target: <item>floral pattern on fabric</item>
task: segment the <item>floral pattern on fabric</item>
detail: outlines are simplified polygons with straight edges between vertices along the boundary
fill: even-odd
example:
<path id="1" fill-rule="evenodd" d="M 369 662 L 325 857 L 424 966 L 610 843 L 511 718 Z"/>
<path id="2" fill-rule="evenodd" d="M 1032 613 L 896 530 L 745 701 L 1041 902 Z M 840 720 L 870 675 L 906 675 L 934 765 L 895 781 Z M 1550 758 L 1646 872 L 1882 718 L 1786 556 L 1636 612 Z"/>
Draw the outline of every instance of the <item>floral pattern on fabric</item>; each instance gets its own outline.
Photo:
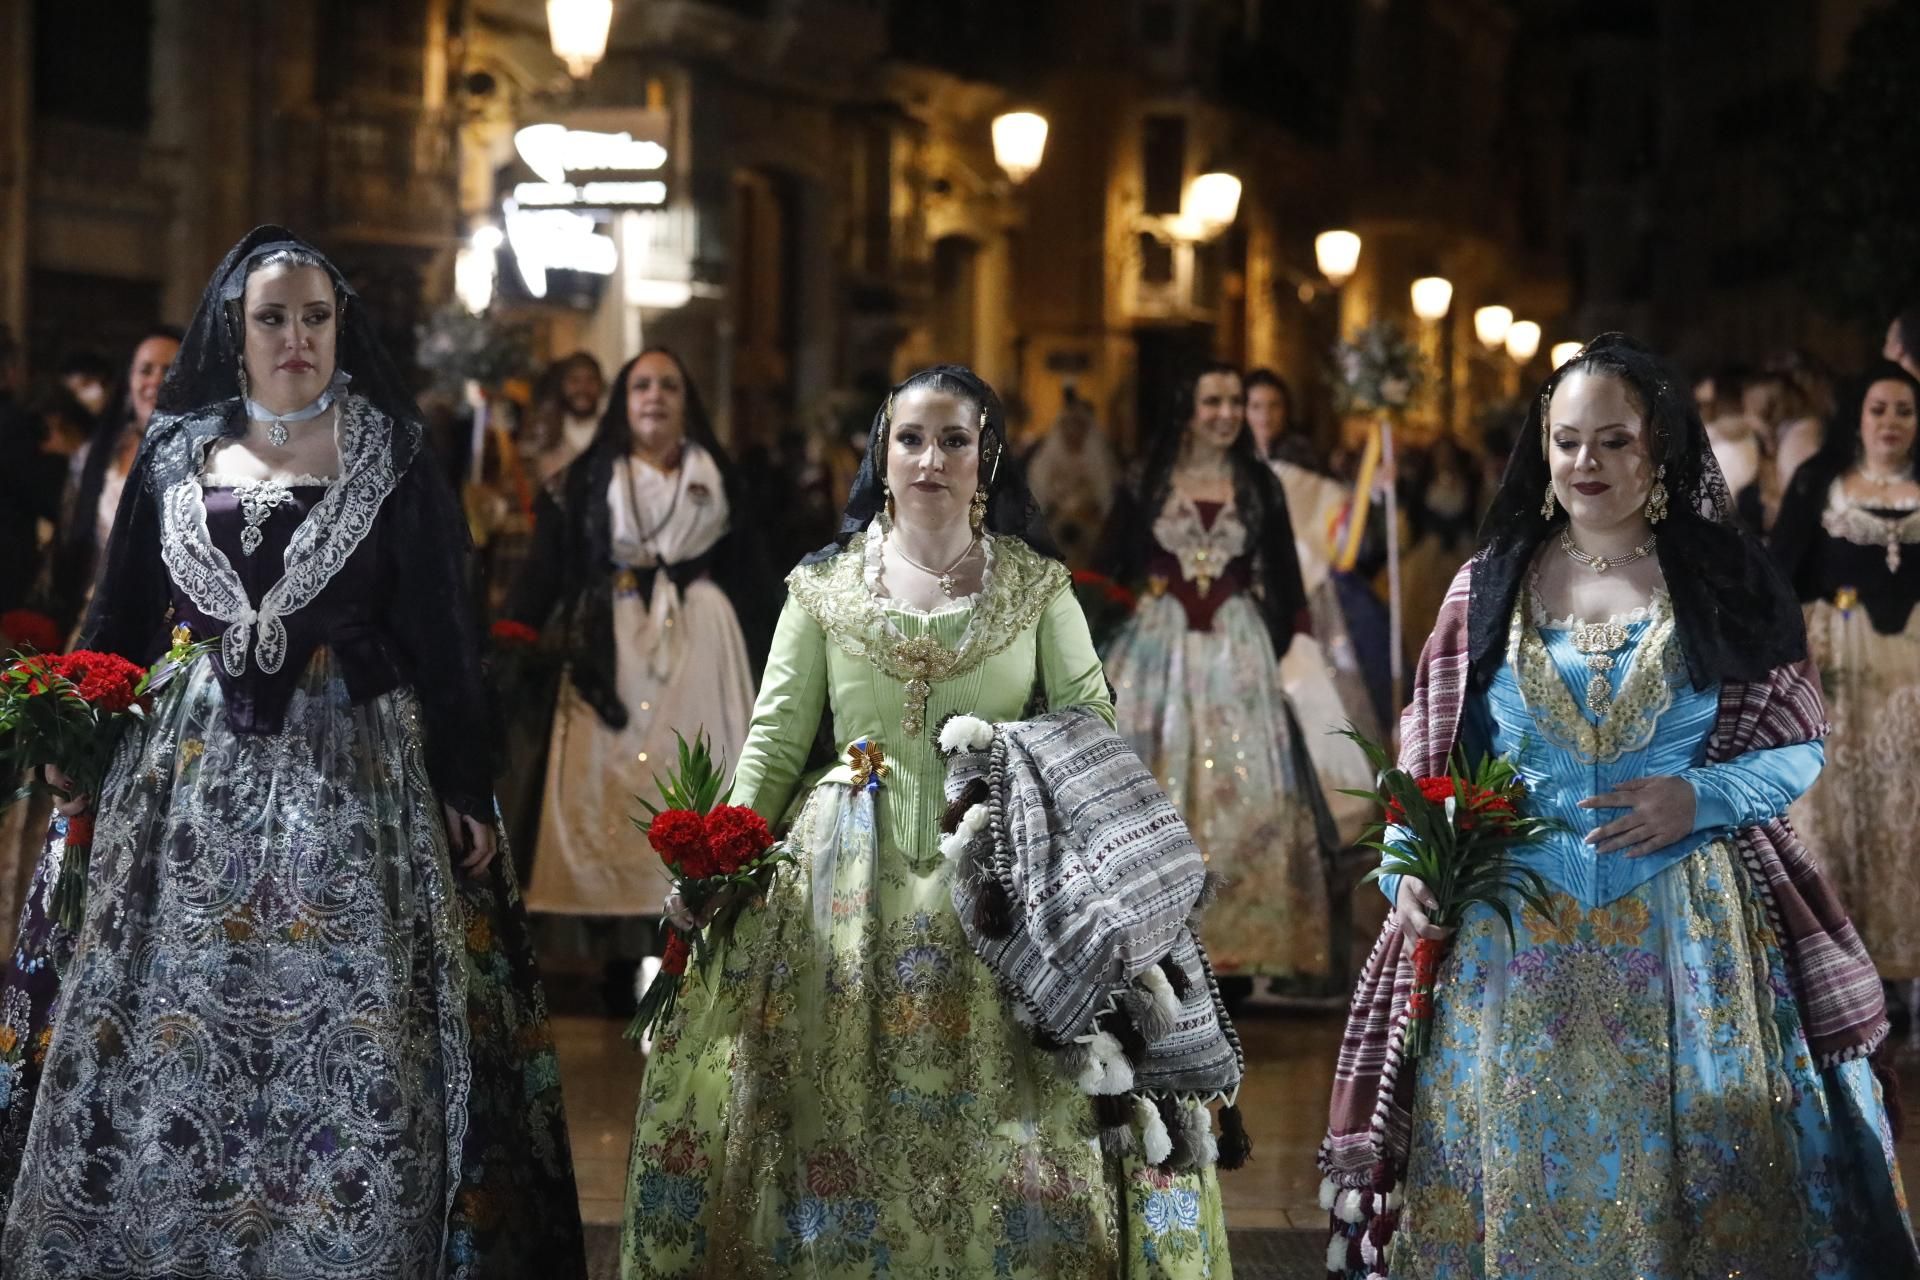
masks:
<path id="1" fill-rule="evenodd" d="M 48 923 L 44 906 L 59 865 L 63 824 L 55 821 L 0 996 L 0 1039 L 28 1047 L 11 1058 L 0 1152 L 0 1188 L 11 1193 L 9 1268 L 28 1276 L 442 1274 L 457 1277 L 584 1276 L 584 1255 L 551 1040 L 509 864 L 500 858 L 483 882 L 450 876 L 438 802 L 425 780 L 417 706 L 404 692 L 354 707 L 322 652 L 306 672 L 281 735 L 233 735 L 209 663 L 163 697 L 150 732 L 129 739 L 103 793 L 86 923 L 77 941 Z M 140 1170 L 139 1175 L 78 1182 L 90 1170 Z M 105 1123 L 93 1099 L 109 1089 L 117 1104 Z M 410 895 L 406 909 L 379 905 L 391 894 Z M 155 850 L 169 851 L 159 867 L 139 874 Z M 219 1134 L 220 1144 L 192 1146 L 193 1134 Z"/>
<path id="2" fill-rule="evenodd" d="M 1807 608 L 1809 646 L 1820 673 L 1833 730 L 1826 741 L 1826 766 L 1820 779 L 1793 810 L 1793 824 L 1830 876 L 1884 980 L 1920 979 L 1920 881 L 1910 871 L 1914 816 L 1920 806 L 1920 610 L 1898 634 L 1879 633 L 1864 608 L 1843 611 L 1822 600 Z"/>
<path id="3" fill-rule="evenodd" d="M 1201 936 L 1217 973 L 1322 976 L 1331 972 L 1331 917 L 1327 876 L 1306 789 L 1311 784 L 1289 727 L 1278 665 L 1264 622 L 1249 597 L 1235 596 L 1220 607 L 1209 631 L 1190 631 L 1186 613 L 1171 595 L 1146 598 L 1106 654 L 1106 671 L 1116 690 L 1117 729 L 1157 778 L 1186 821 L 1211 870 L 1224 879 L 1223 891 L 1205 915 Z"/>
<path id="4" fill-rule="evenodd" d="M 1728 843 L 1718 840 L 1615 902 L 1590 908 L 1556 892 L 1551 917 L 1523 910 L 1514 944 L 1490 911 L 1470 916 L 1442 970 L 1435 1052 L 1419 1066 L 1405 1209 L 1393 1256 L 1393 1276 L 1527 1280 L 1618 1275 L 1667 1280 L 1710 1274 L 1801 1280 L 1869 1276 L 1871 1224 L 1904 1219 L 1897 1187 L 1871 1187 L 1863 1172 L 1879 1154 L 1852 1148 L 1880 1104 L 1866 1063 L 1839 1068 L 1840 1089 L 1828 1092 L 1812 1064 L 1778 942 Z"/>
<path id="5" fill-rule="evenodd" d="M 762 909 L 749 914 L 707 978 L 690 969 L 680 1011 L 655 1044 L 638 1110 L 623 1248 L 624 1277 L 913 1277 L 917 1279 L 1226 1275 L 1224 1223 L 1214 1175 L 1165 1175 L 1109 1164 L 1099 1155 L 1091 1106 L 1011 1022 L 990 974 L 972 956 L 951 905 L 945 865 L 918 873 L 883 845 L 869 792 L 827 782 L 815 789 L 794 827 L 798 866 L 782 870 Z"/>

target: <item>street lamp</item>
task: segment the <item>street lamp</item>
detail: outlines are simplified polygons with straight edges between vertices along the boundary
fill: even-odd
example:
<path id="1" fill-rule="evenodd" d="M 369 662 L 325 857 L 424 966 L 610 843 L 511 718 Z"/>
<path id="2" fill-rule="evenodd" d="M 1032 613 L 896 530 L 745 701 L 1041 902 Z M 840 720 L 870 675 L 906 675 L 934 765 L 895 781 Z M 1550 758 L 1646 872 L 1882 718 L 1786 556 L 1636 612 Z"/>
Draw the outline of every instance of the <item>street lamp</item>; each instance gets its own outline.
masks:
<path id="1" fill-rule="evenodd" d="M 1477 309 L 1473 317 L 1476 336 L 1482 345 L 1491 350 L 1496 350 L 1504 344 L 1514 319 L 1511 309 L 1500 305 L 1487 305 Z"/>
<path id="2" fill-rule="evenodd" d="M 1330 230 L 1317 235 L 1315 241 L 1316 261 L 1321 274 L 1337 288 L 1342 285 L 1354 274 L 1361 249 L 1361 239 L 1357 234 L 1346 230 Z"/>
<path id="3" fill-rule="evenodd" d="M 1037 170 L 1043 158 L 1049 127 L 1045 117 L 1030 111 L 1016 111 L 1001 114 L 992 121 L 991 130 L 995 161 L 1013 183 L 1021 184 Z"/>
<path id="4" fill-rule="evenodd" d="M 1416 316 L 1424 321 L 1435 322 L 1445 318 L 1450 308 L 1453 292 L 1453 284 L 1446 279 L 1438 276 L 1420 278 L 1413 281 L 1410 290 L 1412 308 Z"/>
<path id="5" fill-rule="evenodd" d="M 1534 358 L 1538 351 L 1541 339 L 1541 327 L 1533 321 L 1520 320 L 1513 322 L 1507 333 L 1505 343 L 1508 354 L 1514 361 L 1523 365 Z"/>
<path id="6" fill-rule="evenodd" d="M 1190 185 L 1187 195 L 1185 213 L 1198 228 L 1203 238 L 1211 239 L 1225 230 L 1235 220 L 1242 193 L 1242 181 L 1232 173 L 1216 170 L 1198 175 Z"/>
<path id="7" fill-rule="evenodd" d="M 1550 349 L 1550 359 L 1553 368 L 1557 369 L 1581 352 L 1583 344 L 1576 341 L 1555 343 Z"/>
<path id="8" fill-rule="evenodd" d="M 595 66 L 605 55 L 613 8 L 613 0 L 548 0 L 546 5 L 551 47 L 555 56 L 566 64 L 571 75 L 578 80 L 588 77 Z"/>

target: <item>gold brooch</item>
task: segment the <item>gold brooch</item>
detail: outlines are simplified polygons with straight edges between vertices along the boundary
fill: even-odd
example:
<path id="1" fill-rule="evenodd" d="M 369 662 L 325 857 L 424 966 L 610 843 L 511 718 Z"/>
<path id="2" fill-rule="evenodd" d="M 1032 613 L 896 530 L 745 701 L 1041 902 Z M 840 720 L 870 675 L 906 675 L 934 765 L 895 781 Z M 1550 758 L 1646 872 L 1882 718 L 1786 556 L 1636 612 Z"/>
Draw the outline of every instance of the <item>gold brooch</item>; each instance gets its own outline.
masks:
<path id="1" fill-rule="evenodd" d="M 192 633 L 190 627 L 183 623 L 175 626 L 171 633 L 171 644 L 174 649 L 184 648 L 192 643 Z"/>
<path id="2" fill-rule="evenodd" d="M 875 792 L 889 771 L 881 746 L 863 738 L 848 746 L 847 753 L 852 772 L 852 782 L 855 787 Z"/>
<path id="3" fill-rule="evenodd" d="M 613 589 L 616 595 L 628 595 L 637 594 L 639 585 L 636 573 L 630 569 L 620 569 L 613 577 Z"/>
<path id="4" fill-rule="evenodd" d="M 1859 603 L 1858 591 L 1852 586 L 1843 586 L 1836 589 L 1833 599 L 1834 606 L 1845 614 L 1849 614 Z"/>

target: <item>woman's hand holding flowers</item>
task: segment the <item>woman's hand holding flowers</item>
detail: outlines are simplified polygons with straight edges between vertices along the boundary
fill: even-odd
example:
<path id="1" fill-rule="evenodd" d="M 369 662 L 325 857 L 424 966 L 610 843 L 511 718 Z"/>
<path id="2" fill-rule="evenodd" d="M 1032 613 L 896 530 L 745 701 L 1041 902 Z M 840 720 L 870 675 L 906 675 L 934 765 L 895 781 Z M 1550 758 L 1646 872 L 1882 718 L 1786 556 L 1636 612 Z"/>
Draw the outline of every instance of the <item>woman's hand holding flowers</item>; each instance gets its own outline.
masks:
<path id="1" fill-rule="evenodd" d="M 1438 910 L 1438 902 L 1425 884 L 1411 875 L 1403 875 L 1397 888 L 1394 912 L 1397 924 L 1402 933 L 1430 941 L 1443 941 L 1455 933 L 1454 929 L 1431 924 L 1430 914 Z"/>

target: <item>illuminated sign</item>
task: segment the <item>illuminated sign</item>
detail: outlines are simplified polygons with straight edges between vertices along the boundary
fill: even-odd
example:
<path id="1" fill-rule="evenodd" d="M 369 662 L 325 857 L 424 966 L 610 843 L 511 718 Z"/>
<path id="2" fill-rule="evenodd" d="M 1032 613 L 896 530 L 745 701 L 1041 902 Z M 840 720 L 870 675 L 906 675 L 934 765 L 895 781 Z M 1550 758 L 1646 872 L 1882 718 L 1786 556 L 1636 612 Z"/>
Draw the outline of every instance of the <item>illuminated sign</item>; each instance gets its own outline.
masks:
<path id="1" fill-rule="evenodd" d="M 618 269 L 618 250 L 613 238 L 598 233 L 596 220 L 588 214 L 559 208 L 523 209 L 510 199 L 504 203 L 505 237 L 528 292 L 535 298 L 546 298 L 548 290 L 547 273 L 554 270 L 568 270 L 609 277 Z"/>
<path id="2" fill-rule="evenodd" d="M 522 206 L 557 208 L 658 208 L 668 203 L 668 185 L 664 172 L 669 154 L 664 144 L 650 137 L 635 137 L 632 129 L 588 129 L 561 123 L 543 123 L 523 127 L 514 134 L 515 147 L 523 163 L 540 180 L 515 183 L 513 199 Z M 629 114 L 642 132 L 659 125 L 651 113 Z M 593 113 L 591 122 L 598 123 L 607 118 L 607 113 Z"/>

